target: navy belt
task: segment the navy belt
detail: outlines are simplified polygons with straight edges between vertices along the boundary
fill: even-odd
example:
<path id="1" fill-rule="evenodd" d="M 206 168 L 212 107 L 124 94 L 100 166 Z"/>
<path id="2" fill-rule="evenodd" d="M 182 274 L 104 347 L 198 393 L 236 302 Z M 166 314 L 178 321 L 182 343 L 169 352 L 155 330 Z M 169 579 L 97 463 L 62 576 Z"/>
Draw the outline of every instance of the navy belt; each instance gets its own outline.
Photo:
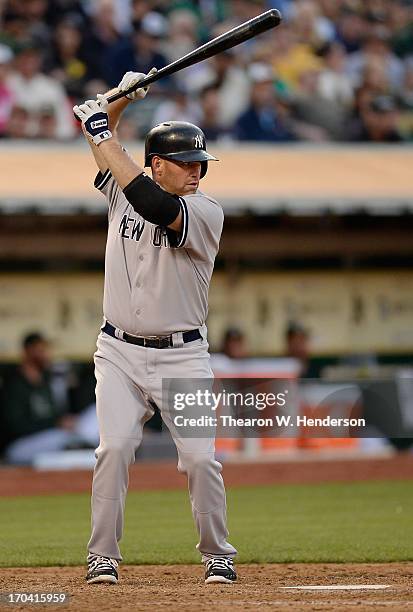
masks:
<path id="1" fill-rule="evenodd" d="M 156 348 L 160 349 L 164 348 L 173 347 L 173 341 L 172 334 L 167 336 L 155 336 L 145 337 L 135 336 L 122 331 L 122 336 L 116 335 L 116 328 L 107 321 L 102 328 L 102 331 L 117 339 L 121 339 L 125 342 L 149 348 Z M 182 332 L 182 337 L 183 343 L 191 342 L 203 338 L 198 328 L 193 330 Z"/>

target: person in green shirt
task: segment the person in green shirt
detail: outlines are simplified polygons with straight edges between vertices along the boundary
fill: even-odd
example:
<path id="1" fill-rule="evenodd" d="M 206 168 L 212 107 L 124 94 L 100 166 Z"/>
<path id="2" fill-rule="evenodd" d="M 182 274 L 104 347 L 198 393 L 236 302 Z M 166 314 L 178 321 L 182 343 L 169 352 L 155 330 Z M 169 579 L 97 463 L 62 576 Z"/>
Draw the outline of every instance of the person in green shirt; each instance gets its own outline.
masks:
<path id="1" fill-rule="evenodd" d="M 3 423 L 9 443 L 5 450 L 6 461 L 15 464 L 31 464 L 37 453 L 60 450 L 73 441 L 76 418 L 72 415 L 65 413 L 63 408 L 58 404 L 53 394 L 50 371 L 51 362 L 50 345 L 46 338 L 38 332 L 28 334 L 23 341 L 22 348 L 23 352 L 21 363 L 13 374 L 4 384 L 2 405 Z"/>

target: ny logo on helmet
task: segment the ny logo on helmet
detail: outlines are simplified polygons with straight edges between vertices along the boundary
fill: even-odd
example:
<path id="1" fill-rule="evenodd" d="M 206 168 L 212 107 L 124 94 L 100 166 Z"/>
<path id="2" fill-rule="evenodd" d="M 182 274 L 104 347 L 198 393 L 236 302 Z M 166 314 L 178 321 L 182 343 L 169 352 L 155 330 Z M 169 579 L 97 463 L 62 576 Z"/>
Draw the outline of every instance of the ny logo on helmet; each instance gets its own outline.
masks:
<path id="1" fill-rule="evenodd" d="M 198 133 L 195 137 L 195 148 L 199 148 L 202 149 L 203 147 L 203 139 L 201 135 L 199 134 Z"/>

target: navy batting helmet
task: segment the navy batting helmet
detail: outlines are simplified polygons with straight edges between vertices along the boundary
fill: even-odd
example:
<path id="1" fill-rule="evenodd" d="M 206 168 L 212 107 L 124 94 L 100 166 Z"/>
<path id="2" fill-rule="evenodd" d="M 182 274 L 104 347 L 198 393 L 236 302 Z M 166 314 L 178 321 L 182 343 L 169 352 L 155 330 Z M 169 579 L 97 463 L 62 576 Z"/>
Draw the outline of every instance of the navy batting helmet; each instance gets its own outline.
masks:
<path id="1" fill-rule="evenodd" d="M 151 166 L 151 160 L 154 155 L 174 161 L 190 162 L 201 161 L 201 178 L 206 174 L 209 160 L 219 161 L 215 157 L 208 153 L 206 149 L 206 142 L 204 133 L 200 128 L 188 122 L 177 121 L 163 122 L 151 129 L 147 135 L 145 143 L 145 166 Z"/>

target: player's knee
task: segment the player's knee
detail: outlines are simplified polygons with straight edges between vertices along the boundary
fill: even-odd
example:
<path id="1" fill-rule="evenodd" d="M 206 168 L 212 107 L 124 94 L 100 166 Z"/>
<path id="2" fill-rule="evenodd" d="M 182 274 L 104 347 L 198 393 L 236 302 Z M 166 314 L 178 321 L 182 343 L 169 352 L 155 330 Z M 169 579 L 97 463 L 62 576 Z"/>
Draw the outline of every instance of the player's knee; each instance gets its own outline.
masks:
<path id="1" fill-rule="evenodd" d="M 178 466 L 178 470 L 185 473 L 190 472 L 201 472 L 209 470 L 221 470 L 221 466 L 215 459 L 213 454 L 205 453 L 201 453 L 197 454 L 180 456 Z"/>
<path id="2" fill-rule="evenodd" d="M 125 438 L 109 438 L 102 441 L 96 453 L 98 459 L 105 457 L 111 462 L 125 462 L 132 463 L 134 460 L 137 444 L 135 441 Z"/>

